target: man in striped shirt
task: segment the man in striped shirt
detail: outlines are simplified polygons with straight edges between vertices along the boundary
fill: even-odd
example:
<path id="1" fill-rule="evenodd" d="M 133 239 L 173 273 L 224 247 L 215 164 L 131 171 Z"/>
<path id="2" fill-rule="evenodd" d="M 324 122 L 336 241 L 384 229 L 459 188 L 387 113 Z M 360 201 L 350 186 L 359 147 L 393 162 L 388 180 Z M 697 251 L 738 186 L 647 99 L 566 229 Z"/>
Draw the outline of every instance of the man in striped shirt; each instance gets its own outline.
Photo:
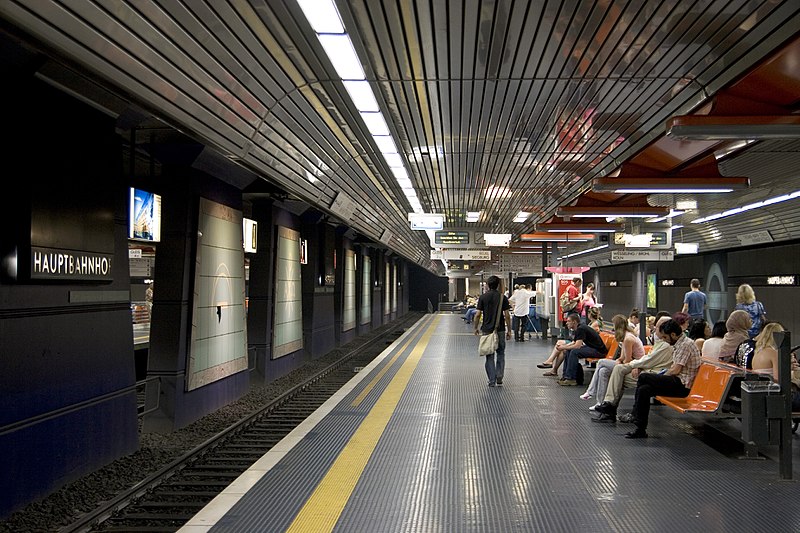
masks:
<path id="1" fill-rule="evenodd" d="M 673 365 L 662 374 L 643 373 L 638 377 L 632 416 L 636 429 L 626 434 L 626 438 L 646 438 L 649 413 L 651 398 L 660 395 L 674 397 L 686 397 L 689 393 L 701 363 L 701 354 L 695 343 L 684 334 L 680 325 L 675 320 L 669 320 L 660 326 L 660 330 L 663 334 L 663 338 L 673 346 Z"/>

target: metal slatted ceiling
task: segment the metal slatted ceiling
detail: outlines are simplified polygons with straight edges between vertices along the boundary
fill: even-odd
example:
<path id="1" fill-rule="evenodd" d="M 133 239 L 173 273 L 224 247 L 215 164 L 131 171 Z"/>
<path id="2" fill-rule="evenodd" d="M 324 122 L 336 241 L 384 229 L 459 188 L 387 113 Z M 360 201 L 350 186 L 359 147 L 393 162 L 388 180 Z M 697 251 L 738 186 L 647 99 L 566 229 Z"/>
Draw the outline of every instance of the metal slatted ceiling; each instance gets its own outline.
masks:
<path id="1" fill-rule="evenodd" d="M 641 1 L 556 0 L 529 2 L 502 0 L 340 0 L 339 8 L 409 169 L 421 202 L 428 212 L 447 213 L 449 227 L 462 225 L 465 211 L 485 211 L 477 229 L 525 233 L 588 190 L 591 178 L 609 173 L 663 134 L 665 120 L 674 115 L 685 114 L 744 73 L 797 32 L 800 22 L 800 4 L 793 0 Z M 166 1 L 8 0 L 0 4 L 0 14 L 177 129 L 210 146 L 325 212 L 342 190 L 358 205 L 353 217 L 343 221 L 376 242 L 386 227 L 395 235 L 388 247 L 430 269 L 427 237 L 408 229 L 406 202 L 306 20 L 293 0 Z M 786 180 L 799 180 L 790 171 L 798 146 L 794 142 L 764 142 L 725 164 L 723 172 L 750 176 L 755 190 L 703 201 L 698 217 L 717 209 L 714 202 L 741 204 L 772 189 L 764 170 L 777 152 L 787 163 Z M 781 222 L 787 237 L 796 237 L 787 222 L 793 215 L 789 206 L 772 206 L 767 220 L 761 212 L 715 223 L 719 232 Z M 715 241 L 710 226 L 694 230 L 713 247 L 729 246 L 734 234 Z M 519 209 L 535 213 L 525 224 L 510 222 Z"/>
<path id="2" fill-rule="evenodd" d="M 781 6 L 775 3 L 715 2 L 530 2 L 407 2 L 359 0 L 348 4 L 362 44 L 417 180 L 423 202 L 431 211 L 447 213 L 452 224 L 461 224 L 466 210 L 490 212 L 484 222 L 495 222 L 516 233 L 532 231 L 534 222 L 547 219 L 558 205 L 566 205 L 587 188 L 590 178 L 616 168 L 621 154 L 630 153 L 663 132 L 664 120 L 697 104 L 697 90 L 723 78 L 727 80 L 744 71 L 748 52 L 780 23 Z M 520 208 L 540 215 L 524 224 L 509 223 Z M 420 158 L 419 147 L 441 148 L 444 156 Z M 736 73 L 724 69 L 738 62 Z"/>

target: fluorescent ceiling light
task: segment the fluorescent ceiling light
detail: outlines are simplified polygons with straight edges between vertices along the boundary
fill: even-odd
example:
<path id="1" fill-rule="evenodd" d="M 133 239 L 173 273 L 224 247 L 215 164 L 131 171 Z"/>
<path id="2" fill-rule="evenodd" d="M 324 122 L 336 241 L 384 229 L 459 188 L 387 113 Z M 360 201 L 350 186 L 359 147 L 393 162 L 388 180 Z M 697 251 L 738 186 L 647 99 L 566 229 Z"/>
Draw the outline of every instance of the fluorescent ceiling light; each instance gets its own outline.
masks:
<path id="1" fill-rule="evenodd" d="M 465 217 L 467 222 L 476 222 L 479 220 L 481 212 L 479 211 L 469 211 L 467 212 L 466 213 L 466 217 Z"/>
<path id="2" fill-rule="evenodd" d="M 407 170 L 403 167 L 391 167 L 390 169 L 393 174 L 395 178 L 399 183 L 399 180 L 404 179 L 402 178 L 408 179 L 408 175 Z"/>
<path id="3" fill-rule="evenodd" d="M 681 215 L 685 213 L 685 211 L 677 210 L 670 210 L 668 215 L 650 219 L 648 219 L 644 222 L 650 223 L 654 223 L 663 221 L 669 218 L 673 218 L 673 217 Z"/>
<path id="4" fill-rule="evenodd" d="M 562 259 L 569 258 L 588 253 L 600 250 L 606 248 L 608 248 L 609 244 L 605 244 L 599 246 L 584 250 L 565 255 L 558 259 Z"/>
<path id="5" fill-rule="evenodd" d="M 398 178 L 396 182 L 400 185 L 401 189 L 413 188 L 413 184 L 409 178 Z"/>
<path id="6" fill-rule="evenodd" d="M 593 179 L 592 190 L 596 192 L 613 192 L 619 194 L 632 194 L 679 193 L 720 193 L 749 188 L 749 178 L 743 177 L 713 177 L 705 178 L 683 177 L 638 177 L 634 178 L 626 177 L 602 177 Z"/>
<path id="7" fill-rule="evenodd" d="M 332 0 L 298 0 L 298 3 L 310 24 L 316 33 L 344 33 L 344 28 L 339 13 Z"/>
<path id="8" fill-rule="evenodd" d="M 380 109 L 369 82 L 365 80 L 361 81 L 345 80 L 343 83 L 358 111 L 363 112 L 379 112 Z"/>
<path id="9" fill-rule="evenodd" d="M 661 216 L 666 215 L 669 211 L 669 207 L 635 206 L 563 206 L 556 209 L 555 215 L 566 219 L 573 218 L 595 218 L 599 217 L 616 218 L 641 218 Z"/>
<path id="10" fill-rule="evenodd" d="M 698 254 L 699 244 L 697 243 L 675 243 L 675 253 L 680 255 L 681 254 Z"/>
<path id="11" fill-rule="evenodd" d="M 515 218 L 512 221 L 518 223 L 525 222 L 527 219 L 531 214 L 530 212 L 519 211 Z"/>
<path id="12" fill-rule="evenodd" d="M 598 223 L 545 223 L 536 225 L 537 231 L 543 231 L 551 233 L 577 232 L 590 233 L 610 233 L 624 230 L 624 224 Z"/>
<path id="13" fill-rule="evenodd" d="M 397 153 L 384 153 L 383 155 L 389 167 L 404 167 L 403 162 L 401 156 Z"/>
<path id="14" fill-rule="evenodd" d="M 672 231 L 683 228 L 685 226 L 681 225 L 673 225 L 669 227 L 670 231 Z"/>
<path id="15" fill-rule="evenodd" d="M 390 132 L 387 124 L 383 116 L 380 112 L 361 112 L 360 114 L 363 120 L 370 132 L 373 136 L 390 135 Z"/>
<path id="16" fill-rule="evenodd" d="M 586 242 L 594 239 L 596 237 L 592 234 L 572 233 L 562 233 L 560 234 L 544 232 L 538 232 L 536 233 L 520 235 L 520 241 L 527 242 Z"/>
<path id="17" fill-rule="evenodd" d="M 742 116 L 685 115 L 671 118 L 667 123 L 667 136 L 683 139 L 698 140 L 779 139 L 793 139 L 800 138 L 800 115 Z"/>
<path id="18" fill-rule="evenodd" d="M 373 138 L 378 148 L 382 154 L 398 153 L 397 149 L 392 137 L 388 135 L 374 135 Z"/>
<path id="19" fill-rule="evenodd" d="M 318 37 L 339 76 L 343 80 L 365 80 L 366 76 L 348 35 L 344 34 L 319 34 Z"/>
<path id="20" fill-rule="evenodd" d="M 676 209 L 679 210 L 685 211 L 689 210 L 693 210 L 697 208 L 697 200 L 686 200 L 680 201 L 680 200 L 676 202 Z"/>
<path id="21" fill-rule="evenodd" d="M 691 223 L 696 224 L 710 221 L 738 214 L 743 212 L 794 199 L 800 197 L 800 191 L 795 191 L 792 193 L 783 195 L 729 210 L 693 220 Z"/>

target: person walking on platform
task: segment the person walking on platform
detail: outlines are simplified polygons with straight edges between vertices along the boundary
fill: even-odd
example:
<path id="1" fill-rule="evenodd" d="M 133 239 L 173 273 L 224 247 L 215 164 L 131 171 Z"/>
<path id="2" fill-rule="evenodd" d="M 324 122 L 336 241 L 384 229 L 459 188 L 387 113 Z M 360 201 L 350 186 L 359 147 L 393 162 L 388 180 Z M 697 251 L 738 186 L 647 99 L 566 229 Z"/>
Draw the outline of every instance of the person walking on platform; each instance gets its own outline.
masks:
<path id="1" fill-rule="evenodd" d="M 503 383 L 505 364 L 505 355 L 506 339 L 510 339 L 511 334 L 510 305 L 508 299 L 501 291 L 499 277 L 493 275 L 488 278 L 487 283 L 489 290 L 481 295 L 476 306 L 477 310 L 474 320 L 475 325 L 474 330 L 475 335 L 488 334 L 494 330 L 497 322 L 496 332 L 498 339 L 498 346 L 495 353 L 486 356 L 485 368 L 488 379 L 488 387 L 494 387 Z M 502 315 L 501 320 L 497 320 L 498 310 Z"/>
<path id="2" fill-rule="evenodd" d="M 691 290 L 685 293 L 683 306 L 681 312 L 688 314 L 690 318 L 704 318 L 706 305 L 707 305 L 707 295 L 700 290 L 700 283 L 699 279 L 695 278 L 690 281 L 690 288 Z"/>
<path id="3" fill-rule="evenodd" d="M 590 357 L 602 358 L 606 356 L 608 350 L 599 333 L 589 326 L 580 323 L 580 314 L 572 313 L 567 316 L 567 328 L 575 333 L 571 342 L 556 345 L 555 349 L 566 353 L 565 360 L 563 378 L 558 381 L 558 385 L 567 386 L 583 385 L 584 381 L 583 370 L 578 359 Z"/>
<path id="4" fill-rule="evenodd" d="M 526 285 L 521 285 L 514 292 L 509 300 L 513 307 L 513 312 L 512 325 L 516 342 L 524 342 L 525 329 L 527 325 L 530 308 L 530 298 L 535 297 L 535 292 L 531 290 L 530 284 Z"/>
<path id="5" fill-rule="evenodd" d="M 659 395 L 684 398 L 688 396 L 701 363 L 701 357 L 700 352 L 695 343 L 684 334 L 679 324 L 671 319 L 660 327 L 662 333 L 666 341 L 673 346 L 673 362 L 671 367 L 662 374 L 642 373 L 638 377 L 631 420 L 636 426 L 635 430 L 626 433 L 625 437 L 632 439 L 644 438 L 648 436 L 646 430 L 648 423 L 651 399 Z"/>

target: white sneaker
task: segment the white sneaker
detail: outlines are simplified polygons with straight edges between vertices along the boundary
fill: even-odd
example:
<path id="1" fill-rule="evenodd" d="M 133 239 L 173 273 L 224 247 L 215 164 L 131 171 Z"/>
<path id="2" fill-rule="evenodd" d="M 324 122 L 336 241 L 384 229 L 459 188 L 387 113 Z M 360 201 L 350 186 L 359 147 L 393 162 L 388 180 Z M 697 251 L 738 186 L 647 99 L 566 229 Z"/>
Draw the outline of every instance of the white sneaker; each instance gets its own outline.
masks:
<path id="1" fill-rule="evenodd" d="M 590 407 L 589 406 L 589 411 L 590 411 L 594 412 L 600 404 L 596 404 Z"/>
<path id="2" fill-rule="evenodd" d="M 584 400 L 587 400 L 591 398 L 593 396 L 589 393 L 587 392 L 585 393 L 580 395 L 580 398 Z"/>

